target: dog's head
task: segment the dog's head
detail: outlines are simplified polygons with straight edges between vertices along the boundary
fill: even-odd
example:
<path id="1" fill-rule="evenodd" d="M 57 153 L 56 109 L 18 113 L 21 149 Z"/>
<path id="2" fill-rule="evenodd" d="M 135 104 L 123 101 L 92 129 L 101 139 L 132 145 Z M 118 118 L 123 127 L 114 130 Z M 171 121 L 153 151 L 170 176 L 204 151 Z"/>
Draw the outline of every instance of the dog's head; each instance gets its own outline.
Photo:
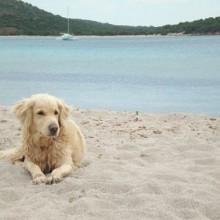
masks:
<path id="1" fill-rule="evenodd" d="M 14 111 L 17 117 L 21 122 L 25 131 L 32 134 L 36 134 L 42 137 L 55 137 L 59 136 L 60 130 L 64 121 L 69 115 L 70 111 L 70 107 L 61 100 L 53 96 L 45 94 L 37 94 L 39 95 L 34 95 L 29 98 L 21 100 L 14 106 Z"/>

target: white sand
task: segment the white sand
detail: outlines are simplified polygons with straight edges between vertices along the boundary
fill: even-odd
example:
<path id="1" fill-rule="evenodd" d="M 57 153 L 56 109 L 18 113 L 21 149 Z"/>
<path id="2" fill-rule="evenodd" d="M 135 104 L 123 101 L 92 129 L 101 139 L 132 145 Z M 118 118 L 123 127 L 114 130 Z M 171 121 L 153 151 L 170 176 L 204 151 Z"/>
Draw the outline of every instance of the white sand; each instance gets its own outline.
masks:
<path id="1" fill-rule="evenodd" d="M 205 220 L 220 220 L 220 118 L 213 118 L 206 116 L 199 116 L 188 114 L 139 114 L 139 120 L 135 121 L 135 113 L 121 113 L 102 111 L 75 110 L 73 115 L 85 134 L 88 146 L 88 152 L 84 162 L 82 168 L 59 184 L 53 185 L 32 185 L 30 176 L 22 167 L 13 165 L 4 161 L 0 161 L 0 219 L 11 220 L 35 220 L 43 219 L 50 220 L 54 219 L 59 220 L 82 220 L 86 219 L 119 220 L 123 219 L 130 220 L 154 219 L 163 220 L 178 220 L 182 219 Z M 21 132 L 18 123 L 6 107 L 0 107 L 0 148 L 4 149 L 20 145 Z"/>

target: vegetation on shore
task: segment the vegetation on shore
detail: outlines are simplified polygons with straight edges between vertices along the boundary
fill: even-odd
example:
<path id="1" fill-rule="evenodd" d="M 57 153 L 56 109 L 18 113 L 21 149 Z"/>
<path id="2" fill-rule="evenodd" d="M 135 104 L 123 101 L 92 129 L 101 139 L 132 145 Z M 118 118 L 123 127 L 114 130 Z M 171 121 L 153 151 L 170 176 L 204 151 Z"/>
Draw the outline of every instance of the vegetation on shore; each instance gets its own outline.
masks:
<path id="1" fill-rule="evenodd" d="M 62 33 L 66 32 L 66 19 L 58 15 L 53 15 L 53 14 L 40 9 L 22 1 L 18 0 L 0 0 L 0 35 L 59 35 Z M 174 33 L 175 34 L 181 33 L 182 34 L 220 34 L 220 16 L 215 18 L 202 19 L 191 22 L 183 22 L 176 25 L 167 25 L 159 27 L 134 26 L 114 25 L 106 23 L 102 23 L 88 20 L 76 19 L 70 19 L 70 33 L 77 35 L 98 35 L 102 36 L 107 35 L 147 35 L 158 34 L 165 35 Z"/>

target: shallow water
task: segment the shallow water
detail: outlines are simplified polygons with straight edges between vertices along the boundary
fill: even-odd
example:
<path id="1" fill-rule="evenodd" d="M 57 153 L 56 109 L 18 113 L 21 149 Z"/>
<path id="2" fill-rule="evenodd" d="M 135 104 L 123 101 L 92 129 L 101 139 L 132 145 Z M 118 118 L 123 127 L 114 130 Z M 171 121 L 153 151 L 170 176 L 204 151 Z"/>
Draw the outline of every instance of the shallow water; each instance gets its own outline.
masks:
<path id="1" fill-rule="evenodd" d="M 204 113 L 212 115 L 220 115 L 220 36 L 201 36 L 195 37 L 186 36 L 182 37 L 162 37 L 86 38 L 73 41 L 61 41 L 54 38 L 34 37 L 29 38 L 23 37 L 0 37 L 0 105 L 11 105 L 17 100 L 35 93 L 49 93 L 61 97 L 69 103 L 82 108 L 94 108 L 124 111 L 167 112 L 183 112 Z"/>

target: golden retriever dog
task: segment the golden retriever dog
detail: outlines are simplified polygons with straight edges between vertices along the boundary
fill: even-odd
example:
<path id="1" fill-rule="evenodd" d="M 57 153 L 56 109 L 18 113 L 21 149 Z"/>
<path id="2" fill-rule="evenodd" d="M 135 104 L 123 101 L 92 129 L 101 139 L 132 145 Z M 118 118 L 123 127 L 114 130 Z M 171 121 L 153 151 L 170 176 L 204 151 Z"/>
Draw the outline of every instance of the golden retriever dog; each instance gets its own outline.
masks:
<path id="1" fill-rule="evenodd" d="M 0 151 L 0 158 L 8 158 L 15 162 L 23 159 L 25 168 L 29 171 L 32 176 L 34 184 L 44 183 L 49 184 L 60 182 L 64 177 L 68 175 L 77 167 L 79 167 L 85 152 L 85 140 L 79 128 L 74 121 L 70 119 L 70 107 L 65 104 L 62 100 L 47 94 L 38 94 L 32 96 L 17 103 L 14 108 L 14 111 L 17 117 L 20 121 L 22 125 L 22 147 L 3 151 Z"/>

